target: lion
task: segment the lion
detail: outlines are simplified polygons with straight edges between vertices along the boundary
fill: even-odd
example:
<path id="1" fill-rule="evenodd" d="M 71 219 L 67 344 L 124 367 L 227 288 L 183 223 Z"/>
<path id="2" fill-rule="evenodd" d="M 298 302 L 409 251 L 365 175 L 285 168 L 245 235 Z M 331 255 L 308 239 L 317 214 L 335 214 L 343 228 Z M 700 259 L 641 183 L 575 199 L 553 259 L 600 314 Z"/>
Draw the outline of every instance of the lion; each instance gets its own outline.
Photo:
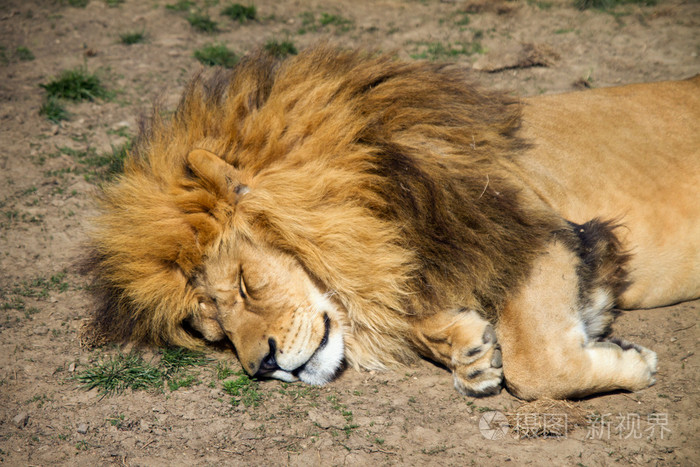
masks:
<path id="1" fill-rule="evenodd" d="M 212 343 L 227 343 L 249 375 L 323 386 L 345 368 L 386 369 L 427 357 L 450 370 L 458 392 L 473 396 L 496 395 L 504 386 L 520 399 L 575 398 L 616 390 L 637 391 L 654 384 L 658 358 L 652 350 L 608 336 L 614 309 L 655 307 L 700 297 L 700 78 L 520 99 L 474 86 L 460 68 L 447 64 L 402 61 L 380 53 L 316 46 L 283 61 L 258 52 L 231 69 L 194 76 L 171 118 L 157 109 L 142 128 L 121 175 L 101 188 L 91 236 L 91 266 L 98 298 L 93 324 L 112 338 L 201 349 Z"/>

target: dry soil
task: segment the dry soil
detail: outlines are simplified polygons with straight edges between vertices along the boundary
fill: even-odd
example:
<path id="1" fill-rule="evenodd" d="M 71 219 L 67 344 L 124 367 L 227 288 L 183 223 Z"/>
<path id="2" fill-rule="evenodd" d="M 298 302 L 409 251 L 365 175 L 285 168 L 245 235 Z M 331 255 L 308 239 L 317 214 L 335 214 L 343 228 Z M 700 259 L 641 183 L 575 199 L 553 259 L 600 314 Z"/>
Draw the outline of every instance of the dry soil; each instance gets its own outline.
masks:
<path id="1" fill-rule="evenodd" d="M 345 371 L 336 381 L 321 389 L 272 381 L 249 384 L 251 399 L 235 404 L 216 374 L 215 362 L 189 370 L 195 378 L 188 387 L 125 392 L 106 397 L 80 386 L 74 378 L 119 351 L 113 348 L 81 349 L 78 329 L 92 307 L 75 266 L 94 206 L 91 197 L 100 176 L 89 156 L 109 154 L 135 134 L 137 117 L 157 99 L 172 109 L 187 79 L 202 66 L 192 52 L 210 43 L 223 43 L 241 55 L 270 40 L 291 41 L 298 49 L 322 39 L 395 51 L 403 59 L 453 60 L 466 66 L 483 85 L 529 95 L 646 81 L 684 78 L 700 72 L 700 3 L 696 1 L 659 1 L 655 6 L 623 5 L 611 11 L 577 11 L 570 0 L 535 1 L 339 0 L 255 0 L 257 19 L 242 24 L 220 15 L 225 1 L 197 0 L 190 8 L 200 8 L 218 23 L 219 32 L 203 33 L 190 26 L 185 13 L 166 8 L 169 0 L 90 0 L 86 7 L 70 6 L 79 0 L 5 0 L 0 3 L 0 379 L 0 461 L 12 465 L 212 465 L 216 464 L 367 465 L 605 465 L 618 464 L 697 465 L 700 461 L 698 320 L 700 301 L 660 309 L 625 312 L 617 320 L 613 333 L 657 350 L 660 362 L 657 385 L 640 392 L 614 394 L 531 410 L 509 394 L 477 400 L 456 394 L 449 373 L 428 363 L 385 373 Z M 39 113 L 46 92 L 40 87 L 62 71 L 80 66 L 98 74 L 112 93 L 111 98 L 66 105 L 71 118 L 55 125 Z M 145 42 L 126 46 L 119 37 L 128 32 L 145 32 Z M 230 354 L 212 353 L 234 370 L 240 369 Z M 160 362 L 157 349 L 144 349 L 145 360 Z M 499 429 L 500 411 L 512 426 Z"/>

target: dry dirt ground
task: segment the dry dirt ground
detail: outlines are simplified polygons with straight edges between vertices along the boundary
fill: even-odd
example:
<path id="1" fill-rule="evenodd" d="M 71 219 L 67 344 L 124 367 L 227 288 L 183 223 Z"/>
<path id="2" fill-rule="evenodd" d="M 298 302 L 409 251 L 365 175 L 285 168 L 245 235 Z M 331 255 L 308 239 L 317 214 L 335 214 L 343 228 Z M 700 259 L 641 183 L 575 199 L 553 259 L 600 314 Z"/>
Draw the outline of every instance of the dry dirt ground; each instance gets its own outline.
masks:
<path id="1" fill-rule="evenodd" d="M 594 465 L 627 464 L 696 465 L 700 462 L 700 402 L 699 301 L 653 310 L 626 312 L 615 322 L 614 333 L 657 350 L 661 362 L 657 385 L 638 393 L 604 395 L 565 406 L 537 407 L 528 415 L 516 415 L 522 403 L 508 394 L 476 400 L 455 393 L 449 373 L 428 363 L 387 373 L 347 372 L 323 389 L 274 382 L 246 382 L 237 373 L 220 380 L 216 368 L 240 369 L 230 354 L 212 353 L 211 357 L 228 363 L 207 363 L 191 368 L 179 387 L 122 392 L 105 398 L 80 386 L 75 377 L 120 353 L 116 348 L 81 349 L 78 329 L 92 306 L 75 266 L 94 208 L 90 196 L 100 179 L 98 155 L 109 154 L 135 134 L 136 117 L 159 98 L 171 109 L 189 76 L 202 66 L 192 53 L 209 43 L 225 43 L 239 55 L 271 40 L 290 41 L 299 49 L 321 39 L 393 50 L 404 59 L 448 59 L 464 64 L 485 85 L 529 95 L 644 81 L 683 78 L 700 72 L 700 3 L 696 1 L 660 1 L 655 5 L 623 5 L 611 11 L 577 11 L 571 1 L 303 0 L 285 1 L 255 0 L 258 18 L 241 24 L 221 15 L 225 0 L 197 0 L 195 5 L 219 24 L 217 33 L 201 33 L 187 22 L 188 13 L 165 7 L 176 0 L 91 0 L 83 7 L 70 5 L 79 0 L 0 1 L 0 379 L 0 461 L 12 465 L 211 465 L 215 464 L 370 465 L 478 465 L 527 464 Z M 56 125 L 38 113 L 46 95 L 41 86 L 64 70 L 83 66 L 98 74 L 112 94 L 105 99 L 67 105 L 70 118 Z M 119 37 L 129 32 L 144 32 L 146 41 L 126 46 Z M 144 349 L 143 359 L 156 365 L 162 360 L 158 349 Z M 242 385 L 237 397 L 224 390 L 236 382 Z M 511 427 L 498 428 L 499 412 L 509 419 Z M 531 427 L 549 425 L 545 432 Z"/>

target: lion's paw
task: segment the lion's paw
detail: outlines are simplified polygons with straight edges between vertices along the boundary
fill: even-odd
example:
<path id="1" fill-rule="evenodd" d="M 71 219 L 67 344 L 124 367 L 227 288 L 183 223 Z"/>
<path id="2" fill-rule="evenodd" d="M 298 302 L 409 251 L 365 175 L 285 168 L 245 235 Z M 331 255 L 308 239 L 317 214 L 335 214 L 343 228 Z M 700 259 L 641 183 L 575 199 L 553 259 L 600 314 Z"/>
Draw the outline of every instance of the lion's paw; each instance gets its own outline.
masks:
<path id="1" fill-rule="evenodd" d="M 617 338 L 614 338 L 598 342 L 596 346 L 614 350 L 619 361 L 620 370 L 617 374 L 619 380 L 623 382 L 622 388 L 633 391 L 640 390 L 653 385 L 656 381 L 654 376 L 657 372 L 657 356 L 655 352 L 642 346 Z M 610 360 L 606 354 L 605 361 Z"/>
<path id="2" fill-rule="evenodd" d="M 470 348 L 458 349 L 453 356 L 453 372 L 454 386 L 460 394 L 476 397 L 483 397 L 497 394 L 501 391 L 503 378 L 502 361 L 502 354 L 492 325 L 488 324 L 481 338 L 481 344 Z"/>
<path id="3" fill-rule="evenodd" d="M 626 370 L 632 372 L 636 368 L 636 384 L 628 385 L 634 390 L 639 390 L 654 385 L 656 381 L 655 376 L 657 372 L 657 366 L 658 360 L 655 352 L 640 345 L 618 338 L 612 338 L 606 341 L 622 349 L 623 353 L 623 359 L 626 361 L 625 366 Z"/>
<path id="4" fill-rule="evenodd" d="M 612 338 L 607 341 L 620 347 L 624 351 L 633 350 L 640 354 L 647 366 L 651 375 L 655 375 L 657 372 L 657 364 L 658 360 L 655 352 L 640 345 L 618 338 Z"/>

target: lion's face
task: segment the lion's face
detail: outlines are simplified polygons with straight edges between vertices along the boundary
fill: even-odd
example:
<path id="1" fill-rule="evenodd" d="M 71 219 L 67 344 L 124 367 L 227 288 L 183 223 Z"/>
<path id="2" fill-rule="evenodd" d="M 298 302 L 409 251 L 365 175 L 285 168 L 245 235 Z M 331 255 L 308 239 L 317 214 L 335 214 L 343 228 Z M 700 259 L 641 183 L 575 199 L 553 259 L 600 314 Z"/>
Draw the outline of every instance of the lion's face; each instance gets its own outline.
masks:
<path id="1" fill-rule="evenodd" d="M 290 256 L 272 249 L 254 245 L 246 240 L 222 244 L 216 251 L 208 255 L 194 280 L 200 307 L 199 314 L 192 317 L 191 323 L 207 340 L 216 341 L 227 338 L 233 343 L 241 363 L 249 374 L 275 378 L 287 381 L 301 380 L 306 383 L 318 385 L 330 382 L 343 361 L 345 320 L 338 306 L 331 301 L 328 294 L 319 289 L 295 259 Z"/>

